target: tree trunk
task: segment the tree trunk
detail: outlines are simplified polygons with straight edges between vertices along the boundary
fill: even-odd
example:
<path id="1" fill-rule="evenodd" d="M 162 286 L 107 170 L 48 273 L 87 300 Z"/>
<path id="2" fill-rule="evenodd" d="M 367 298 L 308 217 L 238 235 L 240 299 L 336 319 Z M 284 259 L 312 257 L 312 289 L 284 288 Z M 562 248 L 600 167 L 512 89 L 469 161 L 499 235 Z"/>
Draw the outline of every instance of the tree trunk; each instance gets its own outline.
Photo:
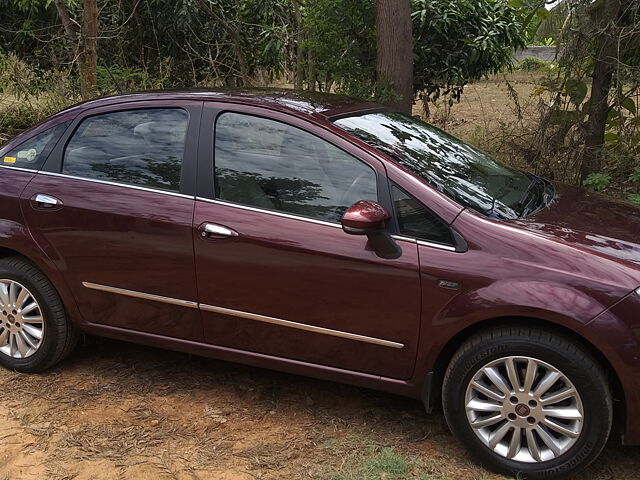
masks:
<path id="1" fill-rule="evenodd" d="M 617 29 L 615 24 L 621 11 L 621 0 L 606 0 L 590 13 L 598 30 L 596 44 L 597 48 L 592 76 L 592 87 L 588 113 L 588 118 L 586 122 L 585 155 L 581 169 L 582 180 L 592 173 L 596 173 L 602 169 L 602 153 L 607 119 L 610 110 L 609 97 L 614 69 L 618 60 L 617 42 L 615 33 Z"/>
<path id="2" fill-rule="evenodd" d="M 314 92 L 316 91 L 317 77 L 315 62 L 315 57 L 312 48 L 308 48 L 308 87 L 309 91 Z"/>
<path id="3" fill-rule="evenodd" d="M 69 13 L 67 8 L 63 1 L 64 0 L 52 0 L 55 6 L 61 23 L 62 23 L 65 33 L 69 40 L 73 45 L 76 40 L 77 28 L 76 24 L 71 21 Z"/>
<path id="4" fill-rule="evenodd" d="M 296 0 L 293 3 L 296 33 L 295 35 L 296 41 L 296 59 L 294 79 L 294 88 L 297 90 L 302 90 L 304 77 L 304 54 L 303 43 L 304 39 L 303 22 L 301 6 Z"/>
<path id="5" fill-rule="evenodd" d="M 413 97 L 413 55 L 411 9 L 409 0 L 376 0 L 376 21 L 377 61 L 376 70 L 378 85 L 383 86 L 390 86 L 398 97 L 388 102 L 389 107 L 407 114 L 411 114 Z"/>
<path id="6" fill-rule="evenodd" d="M 79 64 L 81 88 L 81 94 L 84 99 L 89 99 L 94 97 L 97 92 L 97 47 L 98 17 L 97 0 L 84 0 L 83 7 L 82 43 L 79 55 Z"/>

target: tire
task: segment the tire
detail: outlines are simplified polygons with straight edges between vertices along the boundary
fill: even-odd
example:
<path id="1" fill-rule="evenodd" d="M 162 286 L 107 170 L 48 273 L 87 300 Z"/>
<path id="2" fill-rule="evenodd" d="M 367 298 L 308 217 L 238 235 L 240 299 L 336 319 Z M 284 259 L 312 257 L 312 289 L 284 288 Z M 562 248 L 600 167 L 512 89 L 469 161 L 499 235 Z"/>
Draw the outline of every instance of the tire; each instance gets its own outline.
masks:
<path id="1" fill-rule="evenodd" d="M 43 273 L 25 259 L 20 257 L 9 257 L 0 260 L 0 366 L 20 372 L 29 373 L 42 371 L 58 363 L 71 353 L 77 342 L 78 336 L 76 330 L 67 318 L 65 310 L 57 291 Z"/>
<path id="2" fill-rule="evenodd" d="M 583 348 L 569 337 L 545 329 L 512 327 L 494 329 L 479 333 L 464 343 L 451 360 L 444 378 L 442 399 L 446 420 L 453 434 L 477 461 L 499 473 L 533 479 L 559 478 L 574 474 L 589 465 L 601 452 L 609 436 L 612 423 L 612 400 L 605 372 L 599 363 Z"/>

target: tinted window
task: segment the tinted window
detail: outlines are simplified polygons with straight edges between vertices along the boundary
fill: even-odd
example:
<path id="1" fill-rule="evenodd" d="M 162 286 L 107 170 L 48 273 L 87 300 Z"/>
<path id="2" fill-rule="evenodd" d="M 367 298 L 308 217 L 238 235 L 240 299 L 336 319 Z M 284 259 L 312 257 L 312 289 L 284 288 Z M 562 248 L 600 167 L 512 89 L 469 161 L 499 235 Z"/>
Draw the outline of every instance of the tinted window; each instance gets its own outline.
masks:
<path id="1" fill-rule="evenodd" d="M 69 125 L 70 121 L 57 125 L 38 134 L 27 140 L 11 151 L 2 155 L 2 165 L 37 170 L 41 168 L 56 143 Z"/>
<path id="2" fill-rule="evenodd" d="M 223 200 L 335 222 L 339 222 L 346 209 L 359 200 L 377 200 L 376 173 L 367 165 L 336 147 L 303 130 L 269 119 L 234 113 L 224 113 L 217 119 L 215 135 L 215 180 L 217 197 Z"/>
<path id="3" fill-rule="evenodd" d="M 417 238 L 440 243 L 452 245 L 454 241 L 449 227 L 440 220 L 418 201 L 401 190 L 393 186 L 393 195 L 395 208 L 401 234 L 408 237 Z"/>
<path id="4" fill-rule="evenodd" d="M 530 193 L 539 193 L 540 188 L 531 189 L 532 182 L 540 186 L 540 181 L 502 164 L 469 145 L 442 131 L 415 118 L 396 113 L 377 113 L 340 119 L 334 123 L 387 154 L 407 169 L 462 205 L 491 216 L 501 218 L 515 218 L 531 210 L 530 203 L 538 198 L 528 199 Z"/>
<path id="5" fill-rule="evenodd" d="M 82 177 L 113 181 L 154 188 L 178 191 L 188 120 L 188 114 L 182 109 L 143 109 L 102 114 L 85 119 L 74 133 L 66 148 L 63 163 L 63 173 Z"/>

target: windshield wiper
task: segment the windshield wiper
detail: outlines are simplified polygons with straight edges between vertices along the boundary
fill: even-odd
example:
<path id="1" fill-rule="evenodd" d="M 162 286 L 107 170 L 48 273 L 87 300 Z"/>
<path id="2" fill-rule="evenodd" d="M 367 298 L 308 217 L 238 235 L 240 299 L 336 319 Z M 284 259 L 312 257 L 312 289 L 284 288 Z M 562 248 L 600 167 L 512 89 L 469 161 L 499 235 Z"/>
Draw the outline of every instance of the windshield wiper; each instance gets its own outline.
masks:
<path id="1" fill-rule="evenodd" d="M 540 177 L 530 174 L 533 177 L 531 182 L 525 190 L 518 204 L 519 206 L 523 207 L 523 210 L 519 217 L 521 218 L 524 217 L 534 210 L 533 208 L 529 208 L 529 205 L 544 192 L 545 182 Z M 539 190 L 535 187 L 541 187 L 539 186 L 543 187 L 542 190 Z"/>

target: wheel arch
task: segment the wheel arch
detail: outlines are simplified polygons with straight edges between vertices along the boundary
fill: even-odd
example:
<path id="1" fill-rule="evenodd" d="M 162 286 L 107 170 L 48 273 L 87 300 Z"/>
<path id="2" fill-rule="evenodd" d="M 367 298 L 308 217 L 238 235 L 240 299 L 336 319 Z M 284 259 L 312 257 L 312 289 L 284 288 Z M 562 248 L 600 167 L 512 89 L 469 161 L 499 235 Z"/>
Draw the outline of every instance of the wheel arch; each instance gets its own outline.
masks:
<path id="1" fill-rule="evenodd" d="M 25 255 L 13 249 L 5 247 L 0 246 L 0 259 L 1 259 L 13 256 L 20 256 L 28 259 Z"/>
<path id="2" fill-rule="evenodd" d="M 0 244 L 0 259 L 16 256 L 21 258 L 32 264 L 45 275 L 60 297 L 69 317 L 73 323 L 77 325 L 81 324 L 81 318 L 75 299 L 69 290 L 65 279 L 51 260 L 39 250 L 29 252 L 28 248 L 24 250 L 14 248 L 14 245 L 9 246 Z M 40 256 L 35 253 L 41 253 Z"/>
<path id="3" fill-rule="evenodd" d="M 618 374 L 609 359 L 588 339 L 575 330 L 553 322 L 533 317 L 519 316 L 510 316 L 492 318 L 475 323 L 464 328 L 455 334 L 445 345 L 438 354 L 431 370 L 431 387 L 423 389 L 423 400 L 428 411 L 441 402 L 442 384 L 446 370 L 452 358 L 464 342 L 479 332 L 496 328 L 513 326 L 526 322 L 526 326 L 552 331 L 570 338 L 582 346 L 605 370 L 609 377 L 610 387 L 614 402 L 614 429 L 622 430 L 626 424 L 626 411 L 625 392 Z"/>

